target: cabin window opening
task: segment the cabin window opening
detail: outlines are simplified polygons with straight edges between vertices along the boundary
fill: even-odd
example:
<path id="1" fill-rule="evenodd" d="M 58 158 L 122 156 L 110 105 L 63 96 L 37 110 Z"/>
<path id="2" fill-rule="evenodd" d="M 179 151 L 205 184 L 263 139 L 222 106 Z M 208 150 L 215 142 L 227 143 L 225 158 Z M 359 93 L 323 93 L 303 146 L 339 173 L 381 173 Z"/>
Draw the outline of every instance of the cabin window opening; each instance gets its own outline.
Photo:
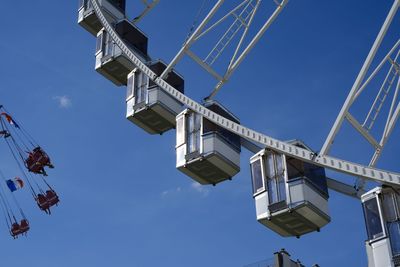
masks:
<path id="1" fill-rule="evenodd" d="M 111 37 L 108 33 L 104 32 L 103 42 L 104 44 L 104 56 L 111 56 L 113 52 L 113 41 Z"/>
<path id="2" fill-rule="evenodd" d="M 283 161 L 283 157 L 284 156 L 272 153 L 266 155 L 265 159 L 267 187 L 268 189 L 269 204 L 277 203 L 282 201 L 286 201 L 286 192 L 285 173 Z"/>
<path id="3" fill-rule="evenodd" d="M 363 206 L 365 222 L 367 229 L 367 231 L 368 239 L 371 240 L 384 236 L 380 213 L 378 206 L 378 202 L 376 198 L 373 198 L 363 203 Z"/>
<path id="4" fill-rule="evenodd" d="M 385 193 L 381 195 L 384 216 L 387 223 L 387 227 L 390 238 L 391 247 L 393 256 L 397 256 L 400 255 L 400 223 L 399 200 L 399 196 L 393 192 L 388 192 L 390 193 Z"/>
<path id="5" fill-rule="evenodd" d="M 96 55 L 97 53 L 102 51 L 104 47 L 104 39 L 103 41 L 104 36 L 104 32 L 103 32 L 97 36 L 96 43 Z"/>
<path id="6" fill-rule="evenodd" d="M 134 74 L 129 76 L 127 82 L 127 89 L 126 100 L 127 100 L 131 99 L 134 95 L 134 80 L 135 72 Z"/>
<path id="7" fill-rule="evenodd" d="M 176 143 L 177 141 L 177 146 L 180 146 L 184 144 L 185 143 L 185 139 L 184 122 L 184 117 L 180 117 L 177 121 L 177 127 L 176 125 L 177 133 L 177 138 Z"/>
<path id="8" fill-rule="evenodd" d="M 391 247 L 393 256 L 397 256 L 400 255 L 400 221 L 398 220 L 399 221 L 389 222 L 388 223 L 388 231 L 390 238 Z"/>
<path id="9" fill-rule="evenodd" d="M 137 72 L 134 76 L 135 76 L 134 83 L 135 93 L 134 91 L 135 97 L 135 104 L 138 104 L 146 101 L 147 93 L 147 85 L 145 77 L 141 72 Z"/>
<path id="10" fill-rule="evenodd" d="M 200 117 L 197 113 L 193 112 L 190 112 L 187 116 L 187 137 L 188 153 L 200 152 L 200 134 L 201 128 L 200 121 Z"/>
<path id="11" fill-rule="evenodd" d="M 286 163 L 287 161 L 288 177 L 288 181 L 294 180 L 300 178 L 307 179 L 316 189 L 320 191 L 323 195 L 328 196 L 328 188 L 327 188 L 325 172 L 324 168 L 296 159 L 292 158 L 287 158 Z"/>
<path id="12" fill-rule="evenodd" d="M 252 181 L 253 187 L 253 194 L 255 194 L 264 190 L 265 188 L 262 172 L 261 161 L 259 158 L 258 160 L 252 163 L 251 164 Z"/>
<path id="13" fill-rule="evenodd" d="M 238 150 L 240 151 L 241 147 L 240 138 L 241 137 L 237 135 L 224 128 L 217 125 L 206 119 L 204 119 L 203 128 L 203 134 L 206 134 L 212 132 L 216 133 L 227 142 Z"/>

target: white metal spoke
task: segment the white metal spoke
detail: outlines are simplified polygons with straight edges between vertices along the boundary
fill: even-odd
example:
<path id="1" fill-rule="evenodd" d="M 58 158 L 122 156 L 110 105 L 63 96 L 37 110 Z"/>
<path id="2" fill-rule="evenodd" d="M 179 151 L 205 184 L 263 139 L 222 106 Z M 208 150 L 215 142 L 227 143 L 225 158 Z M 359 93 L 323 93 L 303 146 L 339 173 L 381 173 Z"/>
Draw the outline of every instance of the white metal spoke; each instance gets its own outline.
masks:
<path id="1" fill-rule="evenodd" d="M 233 73 L 266 31 L 271 25 L 286 5 L 289 0 L 284 0 L 278 4 L 276 9 L 246 47 L 239 56 L 239 52 L 247 35 L 250 24 L 252 24 L 255 14 L 260 4 L 261 0 L 246 0 L 242 2 L 217 21 L 207 28 L 206 27 L 225 1 L 219 0 L 214 6 L 205 18 L 191 35 L 160 77 L 165 78 L 174 66 L 178 63 L 186 53 L 198 64 L 214 77 L 218 80 L 213 92 L 206 99 L 214 97 L 224 84 L 229 80 Z M 201 63 L 199 60 L 201 58 L 191 50 L 193 44 L 224 21 L 230 16 L 234 16 L 235 19 L 228 29 L 217 42 Z M 227 62 L 227 67 L 224 74 L 220 74 L 211 67 L 216 61 L 231 42 L 235 36 L 244 26 L 244 30 L 229 62 Z"/>
<path id="2" fill-rule="evenodd" d="M 219 0 L 214 6 L 203 21 L 202 21 L 198 27 L 188 39 L 185 43 L 181 49 L 174 58 L 161 75 L 160 77 L 165 78 L 172 69 L 180 60 L 184 55 L 186 50 L 190 49 L 190 48 L 195 41 L 196 35 L 197 37 L 206 25 L 208 23 L 224 2 L 224 0 Z"/>
<path id="3" fill-rule="evenodd" d="M 228 81 L 231 76 L 233 73 L 256 44 L 258 42 L 265 32 L 271 25 L 276 19 L 288 2 L 288 0 L 283 0 L 281 4 L 279 5 L 271 16 L 265 23 L 252 40 L 244 50 L 238 58 L 230 67 L 230 68 L 224 76 L 224 79 L 218 83 L 212 92 L 206 99 L 210 99 L 214 97 L 219 91 L 222 87 L 226 81 Z"/>
<path id="4" fill-rule="evenodd" d="M 362 125 L 348 112 L 346 115 L 346 118 L 350 123 L 365 139 L 375 148 L 380 148 L 380 146 L 373 136 L 370 135 L 368 131 L 364 129 Z"/>
<path id="5" fill-rule="evenodd" d="M 221 76 L 216 72 L 207 64 L 195 54 L 190 50 L 187 50 L 186 53 L 189 56 L 202 67 L 218 80 L 222 80 L 224 78 Z"/>
<path id="6" fill-rule="evenodd" d="M 336 136 L 340 129 L 346 114 L 354 101 L 356 93 L 357 93 L 375 56 L 392 21 L 398 9 L 400 4 L 400 0 L 395 0 L 394 4 L 393 4 L 377 37 L 363 65 L 343 106 L 339 113 L 335 122 L 321 150 L 321 154 L 324 155 L 328 154 L 332 144 Z"/>

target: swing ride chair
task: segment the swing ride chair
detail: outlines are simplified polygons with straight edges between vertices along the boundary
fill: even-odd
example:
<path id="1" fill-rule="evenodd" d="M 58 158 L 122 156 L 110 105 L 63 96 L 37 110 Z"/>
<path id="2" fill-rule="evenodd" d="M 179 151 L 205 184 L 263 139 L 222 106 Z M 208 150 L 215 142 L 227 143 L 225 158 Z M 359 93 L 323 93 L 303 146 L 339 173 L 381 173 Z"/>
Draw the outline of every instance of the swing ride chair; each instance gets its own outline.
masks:
<path id="1" fill-rule="evenodd" d="M 10 232 L 11 236 L 15 239 L 19 237 L 17 236 L 23 235 L 27 236 L 27 233 L 30 229 L 29 223 L 27 219 L 22 219 L 20 223 L 14 222 L 11 226 Z"/>
<path id="2" fill-rule="evenodd" d="M 101 23 L 95 13 L 93 7 L 90 0 L 79 0 L 78 19 L 78 24 L 88 31 L 90 33 L 96 37 L 98 32 L 103 28 Z M 125 18 L 125 0 L 99 0 L 99 3 L 103 10 L 104 14 L 111 23 L 115 23 Z"/>
<path id="3" fill-rule="evenodd" d="M 96 53 L 95 52 L 96 59 L 95 70 L 106 78 L 118 86 L 127 85 L 127 75 L 136 67 L 123 52 L 118 45 L 116 45 L 108 33 L 107 33 L 104 28 L 98 32 L 97 36 Z M 147 55 L 148 37 L 134 25 L 126 19 L 125 19 L 115 23 L 115 30 L 126 44 L 130 46 L 130 47 L 141 60 L 145 62 L 149 61 L 149 56 Z"/>
<path id="4" fill-rule="evenodd" d="M 36 195 L 36 201 L 39 208 L 49 214 L 51 214 L 50 208 L 54 206 L 58 206 L 58 204 L 60 201 L 58 196 L 56 192 L 51 188 L 49 188 L 44 194 L 43 192 Z"/>
<path id="5" fill-rule="evenodd" d="M 372 267 L 387 266 L 400 266 L 400 198 L 399 191 L 391 187 L 377 187 L 364 194 L 361 198 L 366 226 L 368 239 L 366 242 L 366 248 L 369 263 L 373 263 Z"/>
<path id="6" fill-rule="evenodd" d="M 58 196 L 54 190 L 51 189 L 46 191 L 46 195 L 45 196 L 50 206 L 51 207 L 55 205 L 56 206 L 58 206 L 58 204 L 60 201 Z"/>
<path id="7" fill-rule="evenodd" d="M 324 168 L 307 163 L 267 149 L 263 149 L 258 153 L 253 156 L 250 160 L 253 189 L 253 196 L 255 200 L 257 219 L 259 222 L 284 237 L 294 236 L 298 237 L 310 232 L 317 231 L 326 224 L 330 222 L 328 207 L 328 192 Z M 309 149 L 302 142 L 297 141 L 293 144 L 304 149 Z"/>
<path id="8" fill-rule="evenodd" d="M 46 212 L 46 213 L 50 213 L 50 204 L 48 200 L 44 194 L 41 193 L 37 195 L 37 199 L 36 199 L 38 207 L 42 210 Z"/>
<path id="9" fill-rule="evenodd" d="M 38 174 L 42 174 L 46 176 L 47 175 L 44 169 L 44 167 L 54 168 L 55 167 L 51 164 L 50 159 L 46 152 L 42 149 L 40 147 L 36 147 L 30 152 L 28 157 L 25 161 L 25 165 L 29 171 Z"/>
<path id="10" fill-rule="evenodd" d="M 176 165 L 177 169 L 189 176 L 199 183 L 204 185 L 209 184 L 215 185 L 220 182 L 230 179 L 240 171 L 240 154 L 241 150 L 240 141 L 240 137 L 211 122 L 202 116 L 187 108 L 176 117 L 177 125 L 176 130 L 177 134 L 176 143 L 176 150 L 177 160 Z M 206 102 L 204 106 L 227 119 L 239 123 L 239 120 L 219 103 L 211 100 Z"/>
<path id="11" fill-rule="evenodd" d="M 127 96 L 126 100 L 127 106 L 127 112 L 126 117 L 129 120 L 151 134 L 161 134 L 176 127 L 176 115 L 182 111 L 182 104 L 163 90 L 150 79 L 142 72 L 136 68 L 128 75 Z M 171 71 L 166 79 L 168 83 L 182 93 L 184 93 L 184 78 L 174 71 Z M 149 63 L 149 67 L 158 75 L 161 75 L 166 68 L 166 64 L 159 60 L 154 62 Z"/>

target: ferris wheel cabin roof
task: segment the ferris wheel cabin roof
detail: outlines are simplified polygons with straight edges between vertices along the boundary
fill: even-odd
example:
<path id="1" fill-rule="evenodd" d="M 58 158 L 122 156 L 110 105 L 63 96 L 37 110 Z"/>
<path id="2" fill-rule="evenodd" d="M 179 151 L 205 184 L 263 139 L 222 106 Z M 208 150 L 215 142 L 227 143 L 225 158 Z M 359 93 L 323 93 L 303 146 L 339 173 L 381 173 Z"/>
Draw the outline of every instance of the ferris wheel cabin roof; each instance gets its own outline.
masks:
<path id="1" fill-rule="evenodd" d="M 148 47 L 148 37 L 135 25 L 128 20 L 127 19 L 123 19 L 118 22 L 115 26 L 115 30 L 120 37 L 124 41 L 136 50 L 140 52 L 144 57 L 148 57 L 147 53 Z"/>
<path id="2" fill-rule="evenodd" d="M 172 71 L 168 73 L 167 78 L 166 76 L 165 81 L 179 91 L 179 92 L 184 93 L 184 86 L 185 84 L 183 76 L 181 75 L 173 69 Z M 166 63 L 160 59 L 152 61 L 149 64 L 149 68 L 158 76 L 160 76 L 164 71 L 167 67 Z M 158 86 L 151 80 L 149 80 L 149 85 L 150 87 L 154 86 Z"/>

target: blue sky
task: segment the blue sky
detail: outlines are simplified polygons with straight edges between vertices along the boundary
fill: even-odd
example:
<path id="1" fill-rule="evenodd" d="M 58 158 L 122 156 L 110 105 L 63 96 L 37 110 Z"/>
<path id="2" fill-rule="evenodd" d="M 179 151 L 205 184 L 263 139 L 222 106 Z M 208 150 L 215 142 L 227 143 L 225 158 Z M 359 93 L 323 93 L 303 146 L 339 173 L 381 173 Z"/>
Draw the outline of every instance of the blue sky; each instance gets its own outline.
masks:
<path id="1" fill-rule="evenodd" d="M 330 191 L 330 205 L 332 222 L 319 233 L 313 233 L 300 238 L 282 238 L 257 222 L 251 191 L 249 164 L 250 153 L 244 150 L 241 157 L 241 171 L 234 179 L 214 187 L 200 187 L 175 169 L 175 133 L 171 131 L 161 136 L 151 136 L 125 119 L 125 87 L 118 88 L 94 71 L 95 39 L 77 24 L 77 1 L 64 1 L 50 5 L 48 1 L 37 0 L 18 5 L 11 1 L 4 1 L 0 21 L 3 26 L 1 43 L 0 88 L 1 101 L 51 155 L 56 168 L 50 171 L 49 180 L 60 195 L 61 203 L 50 217 L 39 211 L 27 191 L 16 193 L 33 227 L 27 237 L 12 241 L 4 224 L 0 224 L 1 266 L 38 266 L 46 262 L 58 267 L 83 266 L 180 266 L 203 267 L 240 266 L 271 257 L 273 252 L 284 248 L 308 266 L 318 262 L 321 266 L 366 266 L 364 242 L 366 236 L 360 202 Z M 217 99 L 239 117 L 244 125 L 282 140 L 299 138 L 316 150 L 320 149 L 392 3 L 388 0 L 320 1 L 291 1 L 280 17 L 218 95 Z M 149 36 L 149 52 L 151 56 L 169 62 L 180 48 L 202 2 L 170 0 L 160 2 L 159 6 L 138 25 Z M 186 58 L 176 69 L 185 77 L 186 93 L 199 101 L 210 93 L 214 81 L 199 67 Z M 332 155 L 366 164 L 369 150 L 363 142 L 353 141 L 357 136 L 346 126 L 333 147 Z M 398 172 L 399 131 L 397 127 L 378 166 Z M 9 177 L 19 173 L 3 144 L 0 167 Z M 400 21 L 397 16 L 378 55 L 385 53 L 398 37 Z M 142 8 L 138 1 L 127 0 L 128 17 L 133 18 Z M 263 1 L 263 14 L 270 12 L 273 1 Z M 352 184 L 355 179 L 336 174 L 331 175 Z M 367 106 L 361 103 L 355 114 Z"/>

